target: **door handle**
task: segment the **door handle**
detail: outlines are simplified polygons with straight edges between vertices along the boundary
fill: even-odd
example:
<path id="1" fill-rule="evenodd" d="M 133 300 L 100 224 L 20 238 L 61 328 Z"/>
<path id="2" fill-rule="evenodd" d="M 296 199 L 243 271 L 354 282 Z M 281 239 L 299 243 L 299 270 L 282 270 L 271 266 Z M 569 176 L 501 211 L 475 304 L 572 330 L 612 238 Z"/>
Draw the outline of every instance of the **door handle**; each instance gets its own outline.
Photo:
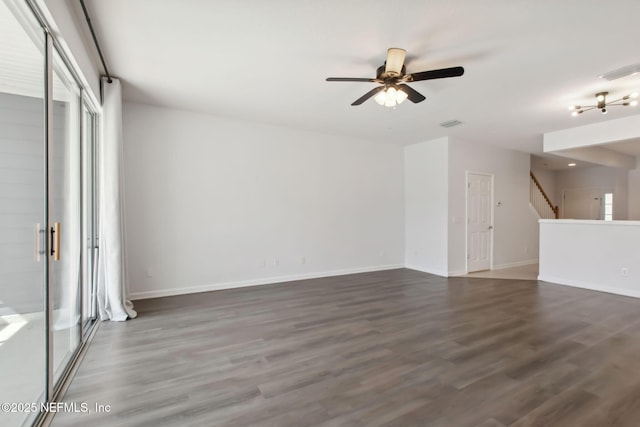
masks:
<path id="1" fill-rule="evenodd" d="M 492 230 L 493 228 L 492 224 L 491 226 L 488 227 L 489 230 Z"/>
<path id="2" fill-rule="evenodd" d="M 51 235 L 51 254 L 56 262 L 60 260 L 60 223 L 56 222 L 50 231 Z"/>
<path id="3" fill-rule="evenodd" d="M 34 238 L 35 242 L 35 262 L 40 262 L 41 256 L 46 254 L 45 250 L 42 245 L 46 242 L 46 229 L 41 228 L 41 224 L 37 223 L 35 226 Z"/>

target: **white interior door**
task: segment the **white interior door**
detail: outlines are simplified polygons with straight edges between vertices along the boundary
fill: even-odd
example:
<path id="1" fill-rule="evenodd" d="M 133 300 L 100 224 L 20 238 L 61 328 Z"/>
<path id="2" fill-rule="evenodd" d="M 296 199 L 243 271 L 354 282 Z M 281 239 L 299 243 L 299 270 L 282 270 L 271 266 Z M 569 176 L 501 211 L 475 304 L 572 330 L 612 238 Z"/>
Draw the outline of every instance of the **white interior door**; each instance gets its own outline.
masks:
<path id="1" fill-rule="evenodd" d="M 467 272 L 487 270 L 491 268 L 492 236 L 492 205 L 493 193 L 492 176 L 483 174 L 467 173 Z"/>
<path id="2" fill-rule="evenodd" d="M 568 190 L 564 190 L 563 197 L 563 218 L 572 219 L 584 219 L 599 220 L 603 219 L 603 212 L 602 208 L 603 192 L 601 189 L 572 189 Z"/>

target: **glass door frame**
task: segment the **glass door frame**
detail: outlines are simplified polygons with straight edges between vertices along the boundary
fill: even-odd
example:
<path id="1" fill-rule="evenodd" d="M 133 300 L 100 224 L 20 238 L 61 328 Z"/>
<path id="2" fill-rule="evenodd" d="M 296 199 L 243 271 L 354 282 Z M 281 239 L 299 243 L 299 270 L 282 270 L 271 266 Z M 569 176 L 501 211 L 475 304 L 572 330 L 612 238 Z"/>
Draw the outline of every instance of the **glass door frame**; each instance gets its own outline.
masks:
<path id="1" fill-rule="evenodd" d="M 98 168 L 100 139 L 99 134 L 101 107 L 94 93 L 87 93 L 86 86 L 56 37 L 35 0 L 8 0 L 13 10 L 23 14 L 33 15 L 40 26 L 37 30 L 44 32 L 44 67 L 43 71 L 44 91 L 44 207 L 43 216 L 44 222 L 40 235 L 44 259 L 43 267 L 44 325 L 44 372 L 42 401 L 46 403 L 59 401 L 63 386 L 67 383 L 70 374 L 75 367 L 77 361 L 98 326 L 97 318 L 96 279 L 98 247 L 99 243 L 97 235 L 99 227 Z M 80 266 L 87 260 L 92 270 L 88 277 L 89 283 L 85 283 L 84 275 L 80 274 L 80 284 L 78 292 L 78 302 L 80 306 L 80 342 L 72 352 L 57 381 L 54 381 L 55 370 L 53 365 L 54 313 L 51 277 L 52 250 L 50 207 L 51 171 L 53 132 L 53 95 L 54 51 L 58 55 L 62 63 L 79 89 L 78 129 L 71 129 L 80 142 L 80 203 L 81 241 L 84 247 L 88 236 L 91 248 L 80 251 Z M 48 417 L 48 412 L 40 412 L 34 417 L 29 417 L 26 421 L 40 426 Z M 89 208 L 85 210 L 85 194 L 86 186 L 92 192 Z M 85 229 L 82 224 L 86 220 L 91 221 L 91 235 L 85 236 Z M 87 291 L 93 294 L 89 306 L 85 307 L 84 298 Z M 26 23 L 19 19 L 27 31 L 33 31 L 37 28 L 33 24 L 27 28 Z M 85 150 L 91 150 L 90 158 L 85 162 Z M 90 179 L 85 183 L 86 171 Z M 89 211 L 91 218 L 84 218 Z M 88 113 L 86 120 L 84 113 Z"/>
<path id="2" fill-rule="evenodd" d="M 52 401 L 54 391 L 53 376 L 53 306 L 50 285 L 51 252 L 52 244 L 49 233 L 50 227 L 49 197 L 50 179 L 50 148 L 52 139 L 53 73 L 52 56 L 53 42 L 50 34 L 45 28 L 45 89 L 44 108 L 45 114 L 44 127 L 45 145 L 44 168 L 44 186 L 45 190 L 44 199 L 44 244 L 45 254 L 44 271 L 45 279 L 44 283 L 45 341 L 45 377 L 44 402 Z"/>
<path id="3" fill-rule="evenodd" d="M 83 274 L 82 278 L 88 278 L 89 283 L 83 282 L 80 287 L 81 321 L 80 325 L 81 341 L 86 340 L 97 318 L 97 293 L 98 241 L 97 237 L 98 225 L 98 190 L 97 175 L 98 159 L 97 155 L 98 141 L 98 116 L 84 96 L 85 91 L 81 88 L 81 106 L 80 110 L 81 118 L 81 172 L 82 176 L 81 185 L 82 224 L 87 224 L 90 231 L 88 235 L 84 234 L 87 230 L 83 227 L 83 253 L 82 266 L 90 266 L 87 276 Z M 90 293 L 89 306 L 85 305 L 86 292 Z M 90 200 L 86 200 L 85 195 L 90 195 Z"/>
<path id="4" fill-rule="evenodd" d="M 51 184 L 50 180 L 51 152 L 53 137 L 53 100 L 54 50 L 58 55 L 63 65 L 67 68 L 79 90 L 78 127 L 77 134 L 80 145 L 81 178 L 84 174 L 83 156 L 85 151 L 84 138 L 86 125 L 83 115 L 85 109 L 92 116 L 91 124 L 93 128 L 90 133 L 93 152 L 91 163 L 91 182 L 87 183 L 82 178 L 80 184 L 80 204 L 83 211 L 80 217 L 81 223 L 84 219 L 85 185 L 89 185 L 95 191 L 93 195 L 94 201 L 92 205 L 92 234 L 91 239 L 94 243 L 92 253 L 99 251 L 97 241 L 98 220 L 97 213 L 97 196 L 98 184 L 97 179 L 98 155 L 97 151 L 98 143 L 98 112 L 74 70 L 70 62 L 49 31 L 45 28 L 45 66 L 46 70 L 45 91 L 45 155 L 47 159 L 45 167 L 45 187 L 47 191 L 45 198 L 46 230 L 50 230 L 53 225 L 50 221 L 50 194 Z M 54 381 L 55 371 L 53 352 L 54 334 L 53 326 L 54 322 L 53 316 L 54 312 L 51 273 L 52 256 L 47 256 L 45 267 L 46 280 L 45 285 L 45 349 L 46 357 L 45 402 L 57 401 L 62 387 L 66 381 L 96 324 L 96 285 L 94 281 L 97 276 L 92 273 L 88 289 L 94 291 L 92 304 L 93 312 L 87 322 L 83 321 L 84 310 L 83 303 L 85 288 L 85 283 L 80 284 L 78 295 L 78 301 L 80 305 L 80 343 L 72 353 L 57 382 Z M 52 241 L 46 237 L 45 242 L 45 254 L 51 254 Z M 87 253 L 81 250 L 80 263 L 82 264 Z M 82 242 L 88 236 L 81 235 Z M 93 267 L 97 269 L 97 263 Z"/>
<path id="5" fill-rule="evenodd" d="M 45 285 L 47 278 L 47 259 L 46 210 L 48 194 L 46 184 L 47 157 L 45 139 L 46 51 L 46 33 L 30 11 L 14 2 L 4 0 L 2 6 L 3 34 L 8 34 L 7 50 L 3 49 L 3 69 L 9 71 L 2 79 L 3 107 L 2 145 L 7 155 L 2 165 L 3 179 L 3 197 L 7 203 L 3 208 L 3 242 L 6 246 L 5 261 L 2 266 L 3 296 L 2 346 L 3 380 L 6 384 L 4 400 L 11 403 L 33 402 L 38 405 L 45 403 L 47 350 L 45 344 L 47 339 Z M 13 413 L 7 411 L 0 415 L 3 423 L 31 423 L 38 418 L 37 409 L 23 410 Z M 24 84 L 15 84 L 14 71 L 16 79 L 23 79 Z M 20 68 L 4 68 L 6 64 L 12 64 Z M 16 57 L 11 53 L 20 51 L 20 56 Z M 5 313 L 11 320 L 4 320 Z"/>

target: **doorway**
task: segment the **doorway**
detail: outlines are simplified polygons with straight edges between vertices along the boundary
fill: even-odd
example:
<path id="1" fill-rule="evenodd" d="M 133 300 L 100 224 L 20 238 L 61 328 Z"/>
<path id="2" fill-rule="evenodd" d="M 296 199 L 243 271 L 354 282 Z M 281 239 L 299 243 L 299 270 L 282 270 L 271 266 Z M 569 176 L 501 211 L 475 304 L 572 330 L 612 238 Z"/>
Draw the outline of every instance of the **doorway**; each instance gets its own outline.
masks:
<path id="1" fill-rule="evenodd" d="M 477 173 L 467 171 L 467 179 L 466 216 L 467 214 L 466 229 L 467 244 L 466 242 L 467 256 L 466 268 L 468 273 L 492 269 L 493 224 L 493 175 L 489 174 Z"/>

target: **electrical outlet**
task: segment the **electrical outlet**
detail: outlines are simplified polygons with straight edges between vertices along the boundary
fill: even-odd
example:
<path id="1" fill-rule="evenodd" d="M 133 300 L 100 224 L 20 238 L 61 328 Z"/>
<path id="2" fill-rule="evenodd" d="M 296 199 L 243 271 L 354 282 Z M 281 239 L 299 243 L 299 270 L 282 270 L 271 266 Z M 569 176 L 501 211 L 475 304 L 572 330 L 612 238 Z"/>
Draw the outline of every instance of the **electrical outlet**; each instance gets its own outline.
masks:
<path id="1" fill-rule="evenodd" d="M 622 267 L 620 271 L 621 276 L 624 277 L 628 277 L 629 275 L 629 269 L 626 267 Z"/>

